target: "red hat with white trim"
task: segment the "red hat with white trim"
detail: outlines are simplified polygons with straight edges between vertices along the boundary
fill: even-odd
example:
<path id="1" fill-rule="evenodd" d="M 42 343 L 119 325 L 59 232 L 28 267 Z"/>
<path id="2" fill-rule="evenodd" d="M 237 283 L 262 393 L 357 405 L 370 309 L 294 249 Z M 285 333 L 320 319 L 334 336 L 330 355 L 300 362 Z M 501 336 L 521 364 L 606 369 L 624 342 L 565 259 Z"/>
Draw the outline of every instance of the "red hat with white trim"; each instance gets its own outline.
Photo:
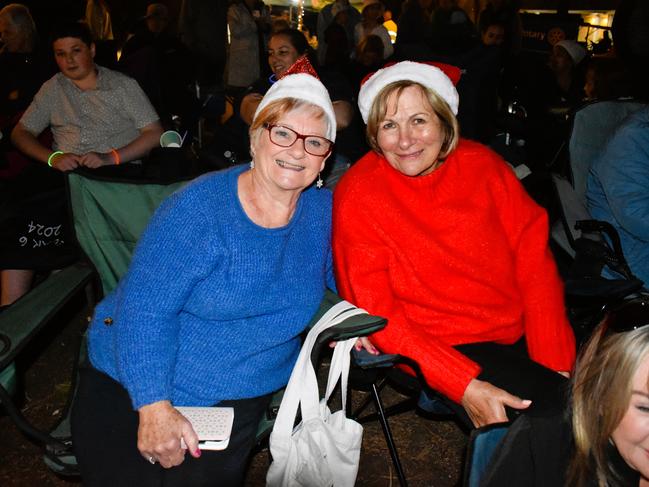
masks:
<path id="1" fill-rule="evenodd" d="M 435 92 L 448 104 L 453 113 L 457 115 L 459 103 L 459 96 L 455 86 L 461 75 L 460 69 L 451 65 L 440 63 L 427 63 L 404 61 L 395 64 L 389 65 L 369 75 L 362 82 L 358 98 L 358 104 L 363 119 L 366 124 L 373 103 L 378 94 L 389 84 L 403 80 L 414 81 Z"/>

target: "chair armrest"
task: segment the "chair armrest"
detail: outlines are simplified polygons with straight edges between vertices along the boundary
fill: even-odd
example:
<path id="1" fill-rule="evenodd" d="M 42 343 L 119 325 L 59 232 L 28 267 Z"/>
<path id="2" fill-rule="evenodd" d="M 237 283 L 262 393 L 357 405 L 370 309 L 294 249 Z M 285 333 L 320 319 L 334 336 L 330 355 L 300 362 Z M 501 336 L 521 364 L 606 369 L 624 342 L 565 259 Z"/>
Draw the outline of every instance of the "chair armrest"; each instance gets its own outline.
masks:
<path id="1" fill-rule="evenodd" d="M 51 275 L 28 293 L 10 306 L 0 314 L 0 371 L 5 368 L 27 344 L 36 333 L 73 297 L 90 282 L 94 275 L 93 269 L 79 262 Z"/>
<path id="2" fill-rule="evenodd" d="M 321 332 L 317 339 L 312 351 L 311 358 L 312 362 L 316 365 L 323 346 L 327 345 L 332 341 L 340 341 L 356 337 L 367 336 L 385 327 L 387 323 L 387 319 L 369 314 L 362 314 L 353 316 L 336 325 L 329 328 Z M 308 326 L 310 329 L 324 314 L 329 309 L 342 300 L 339 296 L 327 289 L 325 295 L 318 311 L 312 319 Z"/>
<path id="3" fill-rule="evenodd" d="M 366 349 L 357 350 L 353 349 L 352 354 L 353 360 L 356 365 L 362 369 L 381 368 L 383 367 L 388 368 L 393 366 L 398 363 L 400 356 L 397 354 L 382 354 L 376 355 L 370 354 Z"/>
<path id="4" fill-rule="evenodd" d="M 585 232 L 592 233 L 596 232 L 603 233 L 608 239 L 612 246 L 614 260 L 607 258 L 607 264 L 611 265 L 613 269 L 619 272 L 628 279 L 636 278 L 631 271 L 625 258 L 620 239 L 617 231 L 611 224 L 605 221 L 593 220 L 580 220 L 575 223 L 575 229 Z"/>

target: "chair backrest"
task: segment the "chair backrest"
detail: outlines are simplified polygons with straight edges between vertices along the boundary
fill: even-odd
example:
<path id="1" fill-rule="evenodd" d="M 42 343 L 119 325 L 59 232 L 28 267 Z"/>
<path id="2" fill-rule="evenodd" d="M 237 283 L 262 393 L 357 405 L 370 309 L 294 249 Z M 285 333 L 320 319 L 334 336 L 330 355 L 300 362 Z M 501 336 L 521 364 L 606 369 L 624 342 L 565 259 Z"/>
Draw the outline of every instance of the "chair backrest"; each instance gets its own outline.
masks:
<path id="1" fill-rule="evenodd" d="M 589 170 L 595 158 L 601 153 L 610 137 L 625 118 L 642 107 L 641 103 L 628 99 L 622 100 L 599 101 L 585 105 L 573 114 L 573 123 L 569 143 L 570 165 L 572 173 L 574 188 L 578 197 L 584 200 L 586 191 L 586 187 Z"/>
<path id="2" fill-rule="evenodd" d="M 154 211 L 166 197 L 184 185 L 185 181 L 165 185 L 161 184 L 142 184 L 90 179 L 84 175 L 72 173 L 68 179 L 71 207 L 75 232 L 80 246 L 95 267 L 100 277 L 104 295 L 110 293 L 127 270 L 136 244 Z"/>
<path id="3" fill-rule="evenodd" d="M 560 204 L 560 218 L 553 226 L 551 230 L 551 238 L 564 250 L 573 258 L 575 257 L 575 241 L 582 236 L 582 232 L 575 228 L 577 221 L 590 219 L 590 215 L 586 206 L 584 199 L 580 197 L 569 181 L 561 176 L 553 174 L 552 177 L 558 200 Z"/>

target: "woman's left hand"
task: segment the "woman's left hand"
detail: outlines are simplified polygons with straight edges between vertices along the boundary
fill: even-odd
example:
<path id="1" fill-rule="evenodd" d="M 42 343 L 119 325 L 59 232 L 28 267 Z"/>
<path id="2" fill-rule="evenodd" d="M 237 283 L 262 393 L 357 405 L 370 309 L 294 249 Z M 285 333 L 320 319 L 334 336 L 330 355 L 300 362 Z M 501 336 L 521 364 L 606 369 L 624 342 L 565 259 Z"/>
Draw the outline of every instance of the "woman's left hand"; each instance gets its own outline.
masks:
<path id="1" fill-rule="evenodd" d="M 156 402 L 139 408 L 138 448 L 142 456 L 151 463 L 159 462 L 162 467 L 169 468 L 179 465 L 184 461 L 185 449 L 180 446 L 183 439 L 192 456 L 198 458 L 201 454 L 198 444 L 198 437 L 192 427 L 191 423 L 166 400 Z"/>

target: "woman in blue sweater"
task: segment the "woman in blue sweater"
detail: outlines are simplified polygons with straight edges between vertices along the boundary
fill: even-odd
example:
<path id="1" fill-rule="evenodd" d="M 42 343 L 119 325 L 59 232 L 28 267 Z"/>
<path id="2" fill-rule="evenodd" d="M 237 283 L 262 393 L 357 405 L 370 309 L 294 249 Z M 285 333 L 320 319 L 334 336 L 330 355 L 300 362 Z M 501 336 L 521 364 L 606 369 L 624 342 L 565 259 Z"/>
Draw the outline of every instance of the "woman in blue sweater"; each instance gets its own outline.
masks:
<path id="1" fill-rule="evenodd" d="M 89 334 L 89 356 L 92 367 L 83 370 L 73 416 L 73 439 L 85 485 L 138 486 L 241 485 L 259 421 L 273 392 L 286 385 L 300 347 L 300 336 L 322 299 L 325 287 L 334 285 L 330 249 L 331 193 L 321 188 L 320 173 L 336 139 L 336 124 L 332 105 L 324 85 L 308 74 L 292 74 L 275 83 L 260 103 L 250 129 L 252 163 L 202 177 L 167 199 L 154 215 L 135 252 L 130 268 L 115 291 L 97 306 Z M 212 406 L 234 406 L 235 422 L 227 450 L 200 452 L 197 435 L 188 421 L 174 406 Z"/>

